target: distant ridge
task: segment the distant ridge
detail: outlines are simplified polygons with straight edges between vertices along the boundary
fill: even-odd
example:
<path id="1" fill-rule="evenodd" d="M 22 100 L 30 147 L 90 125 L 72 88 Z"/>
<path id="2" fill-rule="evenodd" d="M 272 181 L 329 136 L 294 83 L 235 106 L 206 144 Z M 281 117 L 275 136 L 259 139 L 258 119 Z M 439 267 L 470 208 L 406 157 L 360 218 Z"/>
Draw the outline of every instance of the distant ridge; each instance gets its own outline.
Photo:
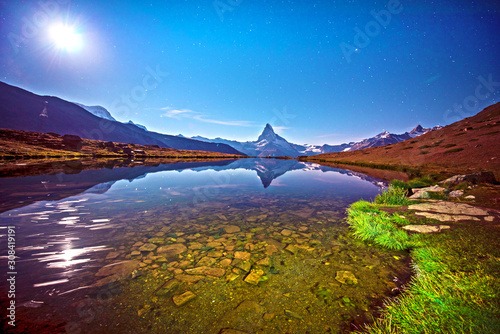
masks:
<path id="1" fill-rule="evenodd" d="M 0 82 L 0 128 L 46 133 L 51 132 L 63 135 L 67 134 L 76 135 L 82 138 L 146 145 L 157 145 L 161 147 L 189 150 L 207 151 L 241 155 L 242 153 L 227 145 L 223 144 L 210 143 L 148 131 L 135 124 L 126 124 L 116 121 L 109 113 L 105 114 L 102 107 L 86 107 L 95 112 L 102 112 L 106 118 L 99 117 L 86 109 L 74 103 L 52 96 L 40 96 L 20 88 Z"/>
<path id="2" fill-rule="evenodd" d="M 285 156 L 296 157 L 304 155 L 309 156 L 324 153 L 332 153 L 346 151 L 353 151 L 371 147 L 383 146 L 400 142 L 429 132 L 441 128 L 440 126 L 432 128 L 423 128 L 420 124 L 409 132 L 401 134 L 393 134 L 385 131 L 373 137 L 357 142 L 353 142 L 336 145 L 302 145 L 290 143 L 282 137 L 276 134 L 270 124 L 266 124 L 265 128 L 256 141 L 241 142 L 220 138 L 210 139 L 198 136 L 192 137 L 194 139 L 216 143 L 223 143 L 229 145 L 242 152 L 250 156 L 267 157 Z"/>

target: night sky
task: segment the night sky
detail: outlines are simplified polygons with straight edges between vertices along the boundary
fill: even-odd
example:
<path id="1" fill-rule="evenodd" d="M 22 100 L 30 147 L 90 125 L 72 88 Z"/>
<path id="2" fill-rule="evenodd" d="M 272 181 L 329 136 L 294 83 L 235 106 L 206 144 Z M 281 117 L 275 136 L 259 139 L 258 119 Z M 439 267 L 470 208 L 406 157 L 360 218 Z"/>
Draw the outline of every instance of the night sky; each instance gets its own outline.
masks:
<path id="1" fill-rule="evenodd" d="M 280 1 L 235 0 L 173 1 L 77 1 L 61 0 L 19 1 L 0 1 L 0 80 L 42 95 L 52 95 L 89 105 L 103 105 L 120 121 L 132 120 L 158 132 L 254 141 L 267 122 L 289 141 L 301 144 L 335 144 L 372 136 L 384 130 L 399 133 L 410 130 L 419 123 L 426 127 L 445 125 L 471 115 L 500 100 L 500 1 L 485 0 L 389 1 Z"/>

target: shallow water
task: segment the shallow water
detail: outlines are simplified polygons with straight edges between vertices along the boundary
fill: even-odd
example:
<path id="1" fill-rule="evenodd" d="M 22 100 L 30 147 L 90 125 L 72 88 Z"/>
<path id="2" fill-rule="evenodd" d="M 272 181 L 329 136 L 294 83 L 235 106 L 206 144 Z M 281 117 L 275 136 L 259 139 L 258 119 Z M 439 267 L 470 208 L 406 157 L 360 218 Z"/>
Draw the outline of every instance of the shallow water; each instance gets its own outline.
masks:
<path id="1" fill-rule="evenodd" d="M 348 204 L 361 199 L 370 200 L 380 192 L 383 182 L 361 174 L 292 160 L 244 159 L 212 163 L 168 164 L 82 171 L 78 173 L 0 179 L 2 202 L 22 207 L 0 213 L 2 245 L 6 245 L 6 226 L 16 226 L 16 281 L 17 331 L 38 329 L 44 324 L 46 332 L 66 331 L 72 333 L 100 332 L 219 333 L 224 327 L 250 333 L 334 333 L 352 328 L 371 318 L 381 298 L 398 285 L 406 268 L 404 253 L 383 252 L 349 238 L 347 225 L 342 222 Z M 0 270 L 8 272 L 5 246 L 3 246 Z M 183 305 L 181 297 L 193 297 Z"/>

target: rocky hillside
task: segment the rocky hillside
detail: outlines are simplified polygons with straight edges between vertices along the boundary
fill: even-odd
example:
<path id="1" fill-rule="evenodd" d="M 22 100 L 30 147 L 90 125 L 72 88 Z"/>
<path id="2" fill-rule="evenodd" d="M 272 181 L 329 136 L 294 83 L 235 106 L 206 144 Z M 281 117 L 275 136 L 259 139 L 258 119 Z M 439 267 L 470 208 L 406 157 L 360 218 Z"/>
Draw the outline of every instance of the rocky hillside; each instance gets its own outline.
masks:
<path id="1" fill-rule="evenodd" d="M 362 166 L 397 169 L 398 167 L 416 167 L 428 170 L 448 171 L 452 173 L 465 173 L 481 171 L 493 171 L 496 178 L 500 180 L 500 150 L 498 149 L 500 140 L 500 102 L 486 108 L 476 115 L 454 123 L 445 127 L 399 143 L 391 145 L 346 152 L 323 154 L 305 158 L 309 161 L 315 161 L 354 164 Z"/>
<path id="2" fill-rule="evenodd" d="M 161 147 L 157 145 L 144 145 L 84 139 L 74 135 L 61 135 L 54 133 L 43 133 L 5 129 L 0 129 L 0 158 L 6 159 L 27 158 L 44 158 L 70 156 L 81 157 L 86 156 L 109 157 L 173 157 L 194 158 L 198 157 L 209 158 L 219 158 L 242 157 L 241 155 L 236 155 L 207 151 L 181 150 Z"/>

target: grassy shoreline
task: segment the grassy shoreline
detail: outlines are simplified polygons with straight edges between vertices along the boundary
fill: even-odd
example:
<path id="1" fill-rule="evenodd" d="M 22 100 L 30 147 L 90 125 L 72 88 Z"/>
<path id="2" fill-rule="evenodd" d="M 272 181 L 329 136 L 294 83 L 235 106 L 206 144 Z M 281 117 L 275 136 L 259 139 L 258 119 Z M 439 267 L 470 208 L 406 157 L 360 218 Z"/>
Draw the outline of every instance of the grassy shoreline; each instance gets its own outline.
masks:
<path id="1" fill-rule="evenodd" d="M 360 201 L 353 204 L 348 211 L 348 221 L 355 237 L 389 249 L 409 249 L 413 262 L 414 276 L 401 295 L 386 302 L 380 318 L 364 329 L 363 333 L 500 333 L 500 250 L 497 245 L 500 235 L 498 225 L 488 225 L 470 222 L 453 225 L 451 229 L 438 234 L 409 234 L 399 227 L 410 224 L 422 224 L 422 220 L 417 220 L 404 211 L 404 192 L 389 190 L 393 193 L 385 193 L 378 197 L 374 203 Z M 400 211 L 395 213 L 387 213 L 381 208 L 391 206 L 392 211 Z M 392 205 L 395 201 L 399 201 L 398 205 Z"/>

